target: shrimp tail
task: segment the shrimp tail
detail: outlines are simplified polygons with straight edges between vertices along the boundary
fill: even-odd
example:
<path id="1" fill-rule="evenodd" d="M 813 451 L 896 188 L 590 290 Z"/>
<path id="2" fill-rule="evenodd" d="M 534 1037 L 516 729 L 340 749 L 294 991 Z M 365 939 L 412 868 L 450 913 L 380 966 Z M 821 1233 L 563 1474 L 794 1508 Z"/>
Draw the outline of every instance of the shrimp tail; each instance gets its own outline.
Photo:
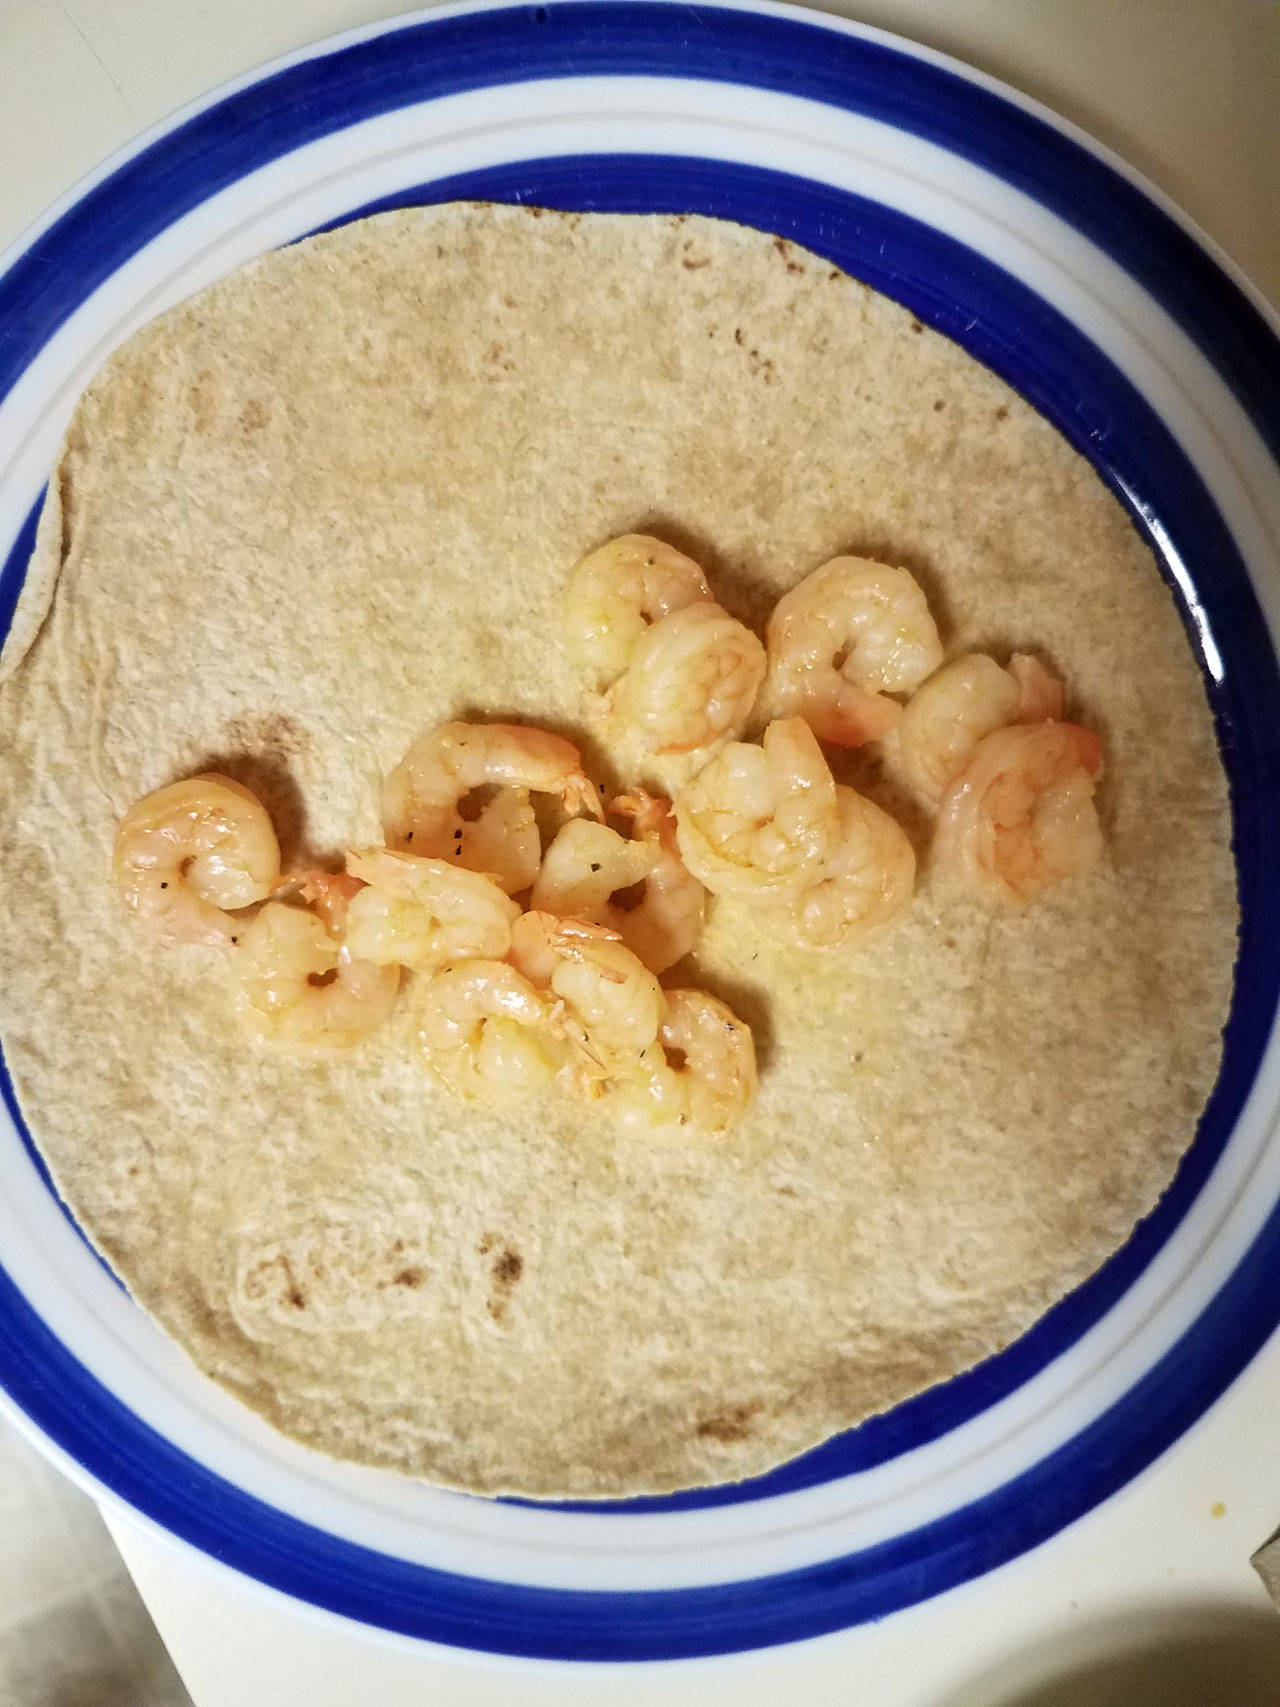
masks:
<path id="1" fill-rule="evenodd" d="M 585 774 L 578 774 L 570 779 L 565 787 L 563 799 L 566 810 L 574 814 L 585 812 L 599 822 L 604 822 L 605 814 L 597 788 Z"/>
<path id="2" fill-rule="evenodd" d="M 675 849 L 675 823 L 670 800 L 663 796 L 655 796 L 638 787 L 612 799 L 607 814 L 626 820 L 630 824 L 634 839 L 656 840 L 671 850 Z"/>

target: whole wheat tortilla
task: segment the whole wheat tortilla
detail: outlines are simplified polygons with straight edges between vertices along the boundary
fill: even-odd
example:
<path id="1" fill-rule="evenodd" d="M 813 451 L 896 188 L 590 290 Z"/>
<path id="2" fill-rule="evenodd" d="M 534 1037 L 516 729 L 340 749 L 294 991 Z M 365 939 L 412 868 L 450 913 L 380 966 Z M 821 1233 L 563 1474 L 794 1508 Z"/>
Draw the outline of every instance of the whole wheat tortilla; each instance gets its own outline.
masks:
<path id="1" fill-rule="evenodd" d="M 751 1475 L 1001 1348 L 1114 1250 L 1167 1185 L 1216 1075 L 1237 919 L 1225 787 L 1201 680 L 1154 560 L 1090 467 L 1008 387 L 894 304 L 780 239 L 704 218 L 572 216 L 463 204 L 379 216 L 266 257 L 145 328 L 107 365 L 78 408 L 46 507 L 0 698 L 2 1035 L 23 1110 L 69 1204 L 135 1295 L 212 1376 L 288 1434 L 331 1453 L 475 1491 L 590 1496 L 666 1489 Z M 413 1058 L 406 1012 L 348 1057 L 299 1063 L 240 1035 L 214 951 L 158 951 L 135 928 L 108 884 L 113 826 L 132 801 L 167 780 L 214 765 L 264 791 L 294 858 L 377 838 L 377 782 L 422 727 L 460 713 L 522 717 L 585 732 L 595 775 L 622 757 L 589 726 L 557 623 L 565 571 L 586 548 L 631 528 L 658 531 L 701 558 L 727 607 L 759 624 L 778 593 L 828 556 L 851 550 L 907 564 L 928 589 L 949 649 L 1034 647 L 1069 676 L 1080 712 L 1106 737 L 1106 868 L 1015 913 L 946 897 L 926 878 L 906 920 L 858 952 L 826 959 L 769 945 L 743 910 L 717 905 L 695 963 L 672 976 L 722 993 L 755 1026 L 763 1068 L 758 1108 L 738 1138 L 714 1145 L 623 1136 L 579 1104 L 473 1113 L 436 1088 Z M 869 780 L 924 847 L 925 819 L 884 780 Z"/>

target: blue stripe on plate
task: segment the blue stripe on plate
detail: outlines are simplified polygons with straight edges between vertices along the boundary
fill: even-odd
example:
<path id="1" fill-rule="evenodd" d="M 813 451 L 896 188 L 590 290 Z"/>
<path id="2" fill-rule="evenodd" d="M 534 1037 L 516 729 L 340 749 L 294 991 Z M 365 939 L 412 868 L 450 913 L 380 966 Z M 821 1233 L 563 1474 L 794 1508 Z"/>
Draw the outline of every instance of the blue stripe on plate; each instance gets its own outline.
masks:
<path id="1" fill-rule="evenodd" d="M 555 2 L 549 6 L 503 8 L 411 24 L 277 71 L 207 109 L 145 148 L 82 198 L 14 263 L 0 287 L 0 401 L 38 348 L 97 284 L 173 220 L 268 161 L 335 130 L 425 99 L 516 81 L 586 75 L 690 76 L 793 94 L 871 117 L 929 140 L 995 173 L 1077 227 L 1136 277 L 1214 361 L 1280 459 L 1275 400 L 1280 393 L 1280 348 L 1261 315 L 1181 226 L 1122 175 L 1051 125 L 967 78 L 884 44 L 793 19 L 687 5 Z"/>
<path id="2" fill-rule="evenodd" d="M 209 109 L 127 162 L 53 225 L 0 281 L 0 388 L 7 389 L 49 336 L 115 266 L 175 218 L 258 165 L 314 137 L 413 100 L 535 75 L 666 72 L 790 90 L 894 122 L 977 160 L 1071 219 L 1139 277 L 1216 363 L 1272 447 L 1280 447 L 1280 349 L 1251 305 L 1169 218 L 1086 150 L 987 91 L 899 51 L 804 23 L 688 7 L 558 4 L 417 23 L 274 74 Z M 1201 482 L 1156 417 L 1098 351 L 1023 287 L 962 246 L 877 205 L 799 180 L 710 162 L 626 157 L 527 163 L 422 188 L 419 200 L 474 193 L 567 207 L 704 211 L 790 236 L 900 299 L 1009 379 L 1090 456 L 1144 529 L 1153 518 L 1189 570 L 1226 667 L 1210 690 L 1233 790 L 1244 926 L 1236 993 L 1220 1081 L 1171 1193 L 1111 1263 L 1004 1355 L 750 1485 L 636 1505 L 663 1509 L 771 1494 L 880 1462 L 948 1429 L 1018 1385 L 1077 1337 L 1138 1275 L 1186 1211 L 1229 1135 L 1276 1011 L 1280 921 L 1265 879 L 1280 850 L 1280 789 L 1273 743 L 1280 684 L 1243 567 Z M 1212 1306 L 1138 1388 L 1054 1456 L 974 1507 L 878 1547 L 804 1572 L 706 1589 L 653 1594 L 588 1594 L 518 1588 L 414 1567 L 339 1541 L 251 1499 L 154 1435 L 59 1345 L 8 1281 L 0 1276 L 0 1373 L 15 1402 L 93 1476 L 168 1529 L 263 1581 L 355 1619 L 461 1646 L 570 1659 L 669 1658 L 787 1641 L 882 1614 L 945 1589 L 1031 1547 L 1115 1489 L 1171 1442 L 1231 1380 L 1280 1317 L 1280 1212 Z M 0 604 L 23 572 L 25 553 L 5 566 Z"/>

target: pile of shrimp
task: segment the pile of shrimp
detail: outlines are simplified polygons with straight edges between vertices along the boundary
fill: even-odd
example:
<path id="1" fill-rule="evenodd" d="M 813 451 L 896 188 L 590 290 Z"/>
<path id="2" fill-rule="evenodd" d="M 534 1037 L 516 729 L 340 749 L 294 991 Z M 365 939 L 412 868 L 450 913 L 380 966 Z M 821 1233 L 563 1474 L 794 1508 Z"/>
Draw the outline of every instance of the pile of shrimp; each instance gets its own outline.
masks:
<path id="1" fill-rule="evenodd" d="M 626 1128 L 720 1138 L 739 1122 L 755 1095 L 756 1069 L 751 1031 L 724 1003 L 703 990 L 658 983 L 692 949 L 702 928 L 706 894 L 680 858 L 670 800 L 635 788 L 603 805 L 570 740 L 517 723 L 451 722 L 424 733 L 386 778 L 382 796 L 384 845 L 348 849 L 339 870 L 308 868 L 285 874 L 272 818 L 251 791 L 226 775 L 206 773 L 163 787 L 136 803 L 119 823 L 114 856 L 115 884 L 127 906 L 158 942 L 203 944 L 228 955 L 233 1007 L 248 1030 L 268 1044 L 303 1052 L 349 1050 L 385 1023 L 404 991 L 411 1005 L 413 1042 L 426 1068 L 456 1097 L 475 1104 L 507 1104 L 553 1090 L 592 1101 Z M 534 795 L 563 819 L 543 844 Z"/>
<path id="2" fill-rule="evenodd" d="M 386 1022 L 407 991 L 415 1046 L 433 1077 L 464 1102 L 501 1105 L 553 1091 L 590 1100 L 628 1129 L 721 1137 L 741 1122 L 756 1092 L 752 1031 L 712 993 L 661 982 L 696 947 L 712 897 L 749 905 L 756 928 L 801 951 L 844 952 L 902 916 L 916 889 L 916 851 L 900 823 L 874 801 L 836 781 L 822 746 L 870 748 L 934 819 L 932 869 L 997 905 L 1023 905 L 1047 886 L 1089 872 L 1103 852 L 1093 793 L 1103 765 L 1099 736 L 1065 717 L 1067 687 L 1033 656 L 968 653 L 947 662 L 923 589 L 906 569 L 844 555 L 817 567 L 778 601 L 761 640 L 715 601 L 700 565 L 656 538 L 628 533 L 587 554 L 570 572 L 565 601 L 566 638 L 588 671 L 593 705 L 654 755 L 684 755 L 685 779 L 672 798 L 634 786 L 603 802 L 571 740 L 526 724 L 452 721 L 423 733 L 383 781 L 383 845 L 347 849 L 340 868 L 285 872 L 268 810 L 241 782 L 210 772 L 164 786 L 133 805 L 117 828 L 113 873 L 121 898 L 159 943 L 204 945 L 229 956 L 233 1006 L 246 1027 L 266 1043 L 301 1052 L 350 1049 Z"/>
<path id="3" fill-rule="evenodd" d="M 566 638 L 587 670 L 606 719 L 629 730 L 652 755 L 696 754 L 696 770 L 674 799 L 677 846 L 689 871 L 713 894 L 753 902 L 755 920 L 785 942 L 809 949 L 844 949 L 898 917 L 910 902 L 917 874 L 914 847 L 898 823 L 871 800 L 835 782 L 820 745 L 870 748 L 936 819 L 932 868 L 995 903 L 1022 905 L 1047 886 L 1093 869 L 1103 848 L 1093 795 L 1102 767 L 1101 743 L 1093 731 L 1065 719 L 1066 686 L 1032 655 L 1014 654 L 1006 665 L 974 652 L 948 662 L 923 589 L 907 569 L 856 556 L 839 556 L 815 568 L 778 600 L 761 641 L 717 604 L 699 564 L 655 538 L 629 533 L 590 552 L 570 572 L 565 599 Z M 757 741 L 740 739 L 752 726 L 763 731 Z"/>

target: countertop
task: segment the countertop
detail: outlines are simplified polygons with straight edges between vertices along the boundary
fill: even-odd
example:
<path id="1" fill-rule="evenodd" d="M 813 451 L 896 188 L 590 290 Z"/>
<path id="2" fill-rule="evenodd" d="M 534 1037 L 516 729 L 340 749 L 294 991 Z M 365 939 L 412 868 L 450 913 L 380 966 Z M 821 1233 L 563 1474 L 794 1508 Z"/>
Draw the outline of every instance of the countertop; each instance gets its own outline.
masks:
<path id="1" fill-rule="evenodd" d="M 1280 1349 L 1274 1341 L 1200 1425 L 1133 1485 L 1051 1542 L 990 1576 L 875 1626 L 739 1659 L 645 1668 L 550 1668 L 457 1654 L 327 1621 L 146 1533 L 119 1513 L 103 1514 L 198 1707 L 394 1707 L 440 1699 L 460 1707 L 503 1702 L 692 1707 L 733 1697 L 748 1707 L 794 1694 L 813 1704 L 864 1703 L 877 1707 L 1253 1707 L 1280 1703 L 1280 1622 L 1247 1559 L 1280 1523 Z M 1280 10 L 1272 0 L 948 0 L 852 0 L 827 8 L 946 50 L 1042 100 L 1108 143 L 1175 199 L 1273 301 L 1280 304 Z M 277 54 L 397 10 L 368 0 L 0 0 L 0 245 L 9 241 L 106 154 L 187 100 Z"/>

